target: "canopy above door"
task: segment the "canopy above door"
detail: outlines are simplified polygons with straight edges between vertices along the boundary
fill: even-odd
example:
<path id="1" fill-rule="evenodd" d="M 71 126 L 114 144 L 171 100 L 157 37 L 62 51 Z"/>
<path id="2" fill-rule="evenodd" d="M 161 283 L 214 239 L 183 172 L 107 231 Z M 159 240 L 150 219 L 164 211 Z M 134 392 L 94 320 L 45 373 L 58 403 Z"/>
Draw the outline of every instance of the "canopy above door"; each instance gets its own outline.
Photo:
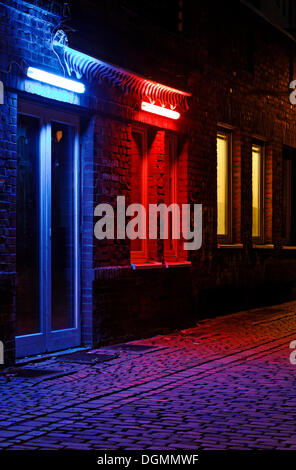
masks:
<path id="1" fill-rule="evenodd" d="M 182 111 L 188 110 L 188 99 L 191 95 L 190 93 L 173 88 L 147 79 L 130 71 L 95 58 L 73 49 L 62 43 L 54 42 L 54 49 L 61 59 L 66 67 L 69 76 L 74 72 L 79 80 L 83 77 L 88 81 L 97 80 L 101 82 L 106 80 L 110 85 L 120 87 L 124 93 L 132 93 L 136 95 L 141 99 L 145 99 L 153 103 L 172 109 L 177 108 Z"/>

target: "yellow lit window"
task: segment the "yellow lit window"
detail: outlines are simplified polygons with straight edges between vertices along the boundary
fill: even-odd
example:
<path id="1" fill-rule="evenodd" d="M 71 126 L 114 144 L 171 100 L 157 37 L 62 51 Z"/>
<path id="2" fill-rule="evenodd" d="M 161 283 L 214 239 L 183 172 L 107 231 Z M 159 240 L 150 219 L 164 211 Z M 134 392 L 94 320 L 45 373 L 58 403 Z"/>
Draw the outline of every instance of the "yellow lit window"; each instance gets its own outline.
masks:
<path id="1" fill-rule="evenodd" d="M 262 146 L 253 144 L 252 149 L 252 237 L 258 239 L 262 238 L 262 198 L 263 190 L 262 186 L 263 182 L 262 177 L 263 171 L 262 164 L 263 160 L 262 155 Z"/>
<path id="2" fill-rule="evenodd" d="M 230 192 L 231 188 L 230 167 L 229 142 L 230 134 L 219 132 L 217 136 L 217 232 L 219 237 L 228 238 L 230 235 Z"/>

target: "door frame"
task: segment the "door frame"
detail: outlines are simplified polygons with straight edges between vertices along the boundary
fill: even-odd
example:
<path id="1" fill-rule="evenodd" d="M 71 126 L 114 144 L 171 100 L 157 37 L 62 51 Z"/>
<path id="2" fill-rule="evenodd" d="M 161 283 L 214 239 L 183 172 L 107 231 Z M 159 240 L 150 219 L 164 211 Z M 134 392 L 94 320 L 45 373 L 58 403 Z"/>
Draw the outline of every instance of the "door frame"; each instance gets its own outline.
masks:
<path id="1" fill-rule="evenodd" d="M 81 345 L 80 297 L 81 293 L 81 251 L 80 228 L 81 219 L 80 208 L 81 184 L 79 136 L 79 117 L 65 111 L 55 110 L 49 106 L 36 104 L 20 100 L 18 108 L 18 114 L 31 116 L 39 119 L 40 126 L 39 131 L 39 185 L 38 189 L 39 207 L 39 256 L 40 320 L 40 332 L 38 333 L 16 336 L 16 357 L 21 357 L 60 350 Z M 74 261 L 74 327 L 67 329 L 51 330 L 51 163 L 51 122 L 62 123 L 73 127 L 74 131 L 73 155 L 74 163 L 73 175 L 74 197 L 74 251 L 73 255 Z"/>

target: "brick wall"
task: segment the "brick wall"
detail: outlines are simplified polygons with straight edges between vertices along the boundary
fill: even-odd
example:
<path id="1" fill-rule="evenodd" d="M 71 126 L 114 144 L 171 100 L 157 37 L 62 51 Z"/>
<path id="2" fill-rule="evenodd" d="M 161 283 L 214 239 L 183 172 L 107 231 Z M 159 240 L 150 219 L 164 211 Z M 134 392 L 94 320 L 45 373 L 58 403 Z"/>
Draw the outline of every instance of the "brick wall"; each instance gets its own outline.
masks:
<path id="1" fill-rule="evenodd" d="M 221 2 L 211 2 L 208 6 L 202 2 L 195 6 L 195 37 L 168 35 L 157 28 L 153 29 L 146 18 L 140 20 L 142 31 L 134 25 L 127 33 L 125 27 L 129 22 L 116 18 L 115 8 L 112 14 L 118 36 L 127 34 L 130 42 L 132 37 L 137 44 L 125 51 L 125 65 L 152 77 L 193 92 L 193 96 L 186 124 L 180 120 L 176 131 L 183 135 L 188 149 L 188 195 L 189 201 L 203 204 L 203 246 L 198 252 L 188 254 L 193 266 L 189 271 L 191 308 L 181 309 L 173 314 L 174 318 L 186 317 L 186 310 L 192 312 L 195 320 L 206 314 L 228 311 L 266 302 L 280 301 L 294 296 L 296 254 L 282 250 L 282 230 L 283 206 L 282 177 L 282 147 L 285 143 L 295 147 L 294 107 L 290 107 L 288 85 L 291 79 L 291 63 L 295 65 L 296 50 L 295 43 L 238 2 L 228 2 L 221 7 Z M 233 135 L 232 188 L 233 193 L 232 216 L 232 241 L 235 246 L 227 248 L 218 248 L 216 229 L 217 220 L 216 197 L 216 142 L 217 122 L 230 127 Z M 264 242 L 275 246 L 263 249 L 254 248 L 251 231 L 252 221 L 252 199 L 251 170 L 252 141 L 256 138 L 261 138 L 265 145 Z M 120 326 L 126 321 L 126 332 L 131 331 L 127 320 L 134 307 L 133 295 L 141 296 L 138 312 L 143 308 L 149 309 L 149 287 L 137 289 L 137 294 L 131 291 L 131 275 L 145 279 L 146 272 L 127 275 L 128 281 L 116 284 L 117 296 L 113 299 L 106 286 L 95 316 L 100 322 L 102 333 L 105 313 L 109 319 L 117 317 L 118 303 L 120 297 Z M 163 295 L 161 279 L 169 275 L 168 270 L 149 272 L 149 278 L 159 282 L 157 289 L 159 305 L 163 305 Z M 169 273 L 180 280 L 178 293 L 188 288 L 188 279 L 175 269 Z M 161 177 L 162 168 L 160 163 L 156 169 Z M 140 318 L 136 315 L 133 320 L 138 326 Z M 153 49 L 158 51 L 154 58 L 150 55 Z M 102 297 L 108 305 L 107 311 L 103 306 Z M 105 44 L 104 54 L 108 58 L 108 48 Z M 150 306 L 151 324 L 154 316 Z M 168 311 L 169 307 L 166 303 L 163 311 Z M 141 53 L 134 52 L 141 46 Z M 158 67 L 160 58 L 163 66 Z M 165 69 L 165 77 L 160 76 Z"/>
<path id="2" fill-rule="evenodd" d="M 44 1 L 36 2 L 4 1 L 0 4 L 0 79 L 4 85 L 4 104 L 0 106 L 0 340 L 4 342 L 5 352 L 5 365 L 14 361 L 14 345 L 16 315 L 15 306 L 15 295 L 17 279 L 16 266 L 16 192 L 17 170 L 17 149 L 16 142 L 18 95 L 14 85 L 23 79 L 25 66 L 37 64 L 45 66 L 54 70 L 61 70 L 56 58 L 50 50 L 51 33 L 60 20 L 58 5 L 53 6 L 52 11 L 41 10 L 40 7 L 51 4 Z"/>
<path id="3" fill-rule="evenodd" d="M 15 93 L 5 92 L 4 97 L 4 104 L 0 106 L 0 120 L 1 124 L 0 133 L 0 238 L 0 340 L 4 343 L 5 357 L 5 364 L 13 361 L 14 353 L 15 311 L 15 295 L 16 269 L 15 265 L 16 261 L 15 257 L 16 241 L 15 213 L 16 205 L 16 108 L 17 102 Z"/>
<path id="4" fill-rule="evenodd" d="M 133 270 L 131 265 L 129 240 L 108 240 L 94 240 L 94 257 L 95 279 L 93 285 L 94 304 L 93 315 L 93 341 L 95 345 L 143 336 L 147 336 L 158 331 L 166 331 L 190 323 L 194 317 L 194 302 L 191 285 L 191 271 L 185 268 L 166 269 L 165 266 L 144 270 L 137 268 Z M 127 123 L 119 120 L 97 117 L 95 121 L 94 170 L 94 204 L 109 202 L 116 208 L 116 199 L 117 195 L 126 196 L 126 206 L 132 202 L 131 192 L 132 180 L 132 131 L 139 126 L 139 122 Z M 167 159 L 164 129 L 142 125 L 147 132 L 148 180 L 147 184 L 148 204 L 159 204 L 166 201 L 167 187 Z M 183 136 L 179 136 L 178 156 L 180 173 L 178 181 L 179 203 L 187 203 L 187 170 L 188 148 Z M 150 262 L 164 262 L 164 240 L 148 240 L 148 257 Z"/>
<path id="5" fill-rule="evenodd" d="M 15 61 L 19 66 L 15 71 L 19 76 L 23 72 L 25 67 L 29 65 L 44 66 L 55 71 L 60 71 L 60 66 L 57 57 L 51 52 L 51 40 L 53 31 L 59 23 L 61 18 L 56 9 L 52 11 L 39 9 L 38 4 L 49 6 L 52 2 L 47 1 L 33 2 L 27 2 L 19 0 L 10 1 L 4 0 L 0 6 L 0 35 L 1 41 L 0 68 L 9 72 L 11 66 L 16 67 L 16 65 L 10 62 Z M 10 82 L 13 74 L 6 74 L 4 83 Z"/>
<path id="6" fill-rule="evenodd" d="M 185 268 L 173 269 L 162 269 L 132 270 L 128 267 L 124 268 L 110 267 L 98 271 L 94 285 L 94 345 L 105 344 L 109 342 L 117 342 L 134 338 L 147 337 L 158 332 L 166 332 L 192 324 L 195 317 L 195 306 L 192 291 L 191 271 Z"/>
<path id="7" fill-rule="evenodd" d="M 295 43 L 238 2 L 193 2 L 192 25 L 180 35 L 146 17 L 140 17 L 119 0 L 96 2 L 97 13 L 92 9 L 90 0 L 74 2 L 79 14 L 70 21 L 78 30 L 69 34 L 71 46 L 169 85 L 191 91 L 193 95 L 188 113 L 175 123 L 140 112 L 138 100 L 104 84 L 89 86 L 91 109 L 84 109 L 82 124 L 83 187 L 82 220 L 82 327 L 84 340 L 87 344 L 121 340 L 125 338 L 143 336 L 194 322 L 202 315 L 246 306 L 269 300 L 287 298 L 295 295 L 296 265 L 296 252 L 283 250 L 283 212 L 282 151 L 283 144 L 296 148 L 295 108 L 290 105 L 288 85 L 293 77 L 296 53 Z M 203 204 L 203 243 L 200 251 L 188 253 L 191 268 L 132 270 L 130 264 L 130 246 L 128 240 L 95 240 L 92 235 L 94 206 L 102 202 L 116 204 L 117 195 L 125 195 L 128 204 L 131 198 L 131 129 L 138 124 L 147 128 L 150 140 L 149 159 L 149 193 L 154 202 L 162 202 L 165 196 L 166 174 L 165 131 L 177 133 L 181 146 L 179 178 L 180 201 Z M 52 33 L 60 23 L 61 13 L 57 2 L 35 1 L 29 2 L 3 0 L 0 6 L 0 77 L 6 89 L 5 104 L 0 106 L 0 181 L 0 220 L 0 295 L 2 335 L 7 342 L 9 351 L 13 349 L 15 310 L 14 304 L 15 264 L 16 111 L 18 97 L 29 97 L 21 86 L 25 64 L 37 65 L 61 74 L 61 67 L 51 48 Z M 238 247 L 219 249 L 217 241 L 217 187 L 217 164 L 216 145 L 217 123 L 231 127 L 233 135 L 233 171 L 232 240 Z M 252 139 L 263 138 L 266 147 L 265 174 L 265 242 L 275 245 L 265 250 L 254 248 L 251 233 L 252 210 L 251 167 Z M 150 244 L 151 259 L 161 261 L 163 256 L 163 242 L 157 241 Z M 42 102 L 63 108 L 60 103 L 39 98 Z M 80 109 L 67 107 L 78 114 Z"/>

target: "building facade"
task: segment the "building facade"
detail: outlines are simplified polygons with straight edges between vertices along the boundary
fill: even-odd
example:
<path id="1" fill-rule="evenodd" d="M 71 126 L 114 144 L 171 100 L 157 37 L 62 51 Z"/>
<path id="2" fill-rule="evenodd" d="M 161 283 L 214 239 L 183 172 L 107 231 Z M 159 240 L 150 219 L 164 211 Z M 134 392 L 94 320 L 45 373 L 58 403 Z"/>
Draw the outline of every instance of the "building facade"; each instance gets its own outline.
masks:
<path id="1" fill-rule="evenodd" d="M 261 12 L 271 21 L 276 25 L 282 28 L 295 35 L 296 28 L 296 12 L 295 3 L 291 0 L 247 0 L 247 2 Z"/>
<path id="2" fill-rule="evenodd" d="M 149 335 L 191 325 L 203 316 L 291 298 L 294 294 L 296 270 L 295 190 L 294 186 L 296 137 L 294 118 L 295 106 L 291 104 L 289 84 L 294 79 L 295 43 L 292 38 L 276 28 L 242 2 L 231 1 L 224 5 L 219 2 L 140 2 L 126 1 L 100 2 L 74 2 L 70 12 L 61 2 L 4 0 L 0 4 L 0 76 L 4 93 L 0 113 L 0 337 L 4 344 L 6 364 L 20 357 L 79 346 L 95 346 Z M 98 240 L 94 235 L 95 225 L 99 218 L 94 209 L 99 204 L 111 204 L 116 211 L 118 196 L 125 196 L 126 204 L 202 204 L 202 246 L 199 250 L 185 251 L 181 240 L 167 239 L 129 240 L 126 236 Z M 181 114 L 179 120 L 142 110 L 142 102 Z M 71 85 L 60 78 L 72 79 Z"/>

